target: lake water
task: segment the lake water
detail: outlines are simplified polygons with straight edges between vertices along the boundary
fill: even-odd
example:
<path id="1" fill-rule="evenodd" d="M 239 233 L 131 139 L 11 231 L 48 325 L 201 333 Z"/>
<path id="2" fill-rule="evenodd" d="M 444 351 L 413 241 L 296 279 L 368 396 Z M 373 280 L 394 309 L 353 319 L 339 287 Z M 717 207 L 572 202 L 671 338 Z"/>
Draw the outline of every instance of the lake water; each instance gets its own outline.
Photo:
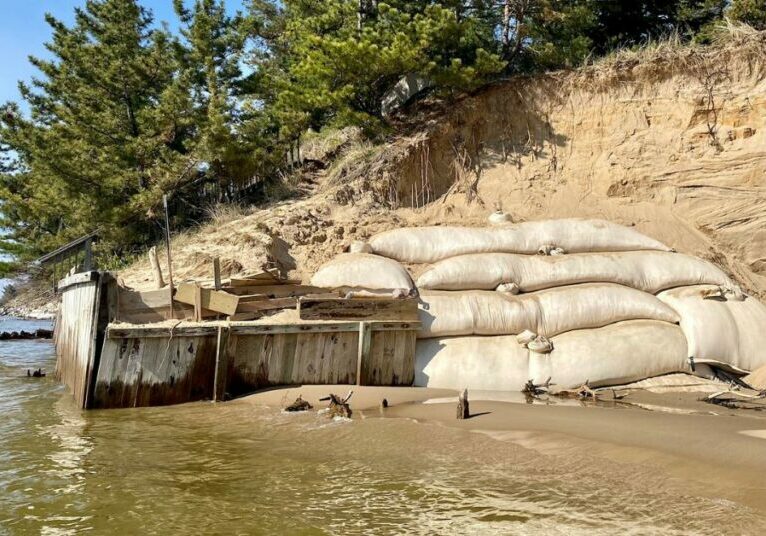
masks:
<path id="1" fill-rule="evenodd" d="M 42 367 L 51 373 L 56 363 L 51 343 L 38 341 L 0 342 L 0 534 L 66 535 L 71 534 L 506 534 L 762 534 L 766 525 L 754 512 L 731 502 L 663 492 L 663 476 L 629 466 L 592 461 L 587 457 L 544 455 L 479 434 L 400 419 L 361 418 L 348 422 L 331 422 L 317 413 L 287 415 L 274 408 L 257 408 L 245 403 L 196 403 L 175 407 L 83 412 L 74 407 L 70 396 L 52 377 L 28 379 L 25 370 Z M 44 322 L 25 323 L 3 319 L 0 330 L 46 327 Z"/>

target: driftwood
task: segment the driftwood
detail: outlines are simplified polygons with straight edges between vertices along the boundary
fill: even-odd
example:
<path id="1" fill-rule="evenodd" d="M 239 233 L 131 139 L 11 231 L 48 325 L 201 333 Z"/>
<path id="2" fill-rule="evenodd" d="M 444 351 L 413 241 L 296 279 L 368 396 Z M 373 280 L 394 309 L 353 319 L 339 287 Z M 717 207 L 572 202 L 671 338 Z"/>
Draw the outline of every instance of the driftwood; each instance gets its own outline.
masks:
<path id="1" fill-rule="evenodd" d="M 27 373 L 27 377 L 41 378 L 46 376 L 46 373 L 40 368 L 39 368 L 33 372 L 31 372 L 28 368 Z"/>
<path id="2" fill-rule="evenodd" d="M 466 419 L 470 418 L 470 413 L 468 397 L 468 392 L 466 388 L 458 397 L 457 414 L 457 419 Z"/>
<path id="3" fill-rule="evenodd" d="M 354 393 L 351 390 L 348 395 L 344 398 L 334 394 L 328 396 L 320 399 L 320 401 L 329 401 L 328 414 L 331 418 L 340 417 L 347 418 L 351 418 L 352 411 L 348 403 Z"/>
<path id="4" fill-rule="evenodd" d="M 598 400 L 598 393 L 589 386 L 589 380 L 586 380 L 584 384 L 577 388 L 572 390 L 563 390 L 551 393 L 554 396 L 562 398 L 573 398 Z"/>
<path id="5" fill-rule="evenodd" d="M 748 409 L 758 411 L 762 411 L 766 410 L 766 390 L 764 390 L 752 395 L 744 393 L 731 391 L 720 391 L 709 395 L 700 399 L 702 401 L 713 404 L 732 409 Z"/>
<path id="6" fill-rule="evenodd" d="M 298 395 L 300 396 L 291 404 L 284 408 L 284 411 L 291 412 L 296 412 L 307 411 L 313 408 L 309 402 L 302 399 L 302 395 Z"/>
<path id="7" fill-rule="evenodd" d="M 522 389 L 522 393 L 530 397 L 538 397 L 544 394 L 548 394 L 551 380 L 550 376 L 544 383 L 540 384 L 535 384 L 530 378 L 527 382 Z"/>

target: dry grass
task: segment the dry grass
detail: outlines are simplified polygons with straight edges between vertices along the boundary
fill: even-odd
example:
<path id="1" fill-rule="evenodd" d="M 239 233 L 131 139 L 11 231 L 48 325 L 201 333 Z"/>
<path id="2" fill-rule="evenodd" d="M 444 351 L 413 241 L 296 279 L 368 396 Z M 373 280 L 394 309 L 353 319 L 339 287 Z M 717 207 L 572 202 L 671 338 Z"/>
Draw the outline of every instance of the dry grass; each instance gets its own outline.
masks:
<path id="1" fill-rule="evenodd" d="M 252 213 L 252 209 L 236 203 L 218 203 L 206 209 L 206 221 L 204 226 L 219 227 L 247 216 Z"/>
<path id="2" fill-rule="evenodd" d="M 319 132 L 309 131 L 302 137 L 300 150 L 302 157 L 306 159 L 316 160 L 325 162 L 334 158 L 346 145 L 361 141 L 364 137 L 362 131 L 359 127 L 350 126 L 340 129 L 330 128 L 326 128 Z"/>

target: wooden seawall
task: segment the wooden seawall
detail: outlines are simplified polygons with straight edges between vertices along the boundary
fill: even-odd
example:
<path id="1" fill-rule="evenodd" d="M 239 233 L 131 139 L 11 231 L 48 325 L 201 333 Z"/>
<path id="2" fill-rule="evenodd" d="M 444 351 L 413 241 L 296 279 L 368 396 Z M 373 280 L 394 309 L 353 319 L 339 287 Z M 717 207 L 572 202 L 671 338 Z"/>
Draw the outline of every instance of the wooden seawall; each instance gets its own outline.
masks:
<path id="1" fill-rule="evenodd" d="M 119 305 L 112 303 L 120 295 L 112 278 L 93 272 L 88 276 L 79 273 L 82 282 L 69 285 L 61 282 L 62 296 L 57 327 L 57 370 L 62 381 L 71 388 L 78 403 L 82 408 L 116 408 L 173 404 L 201 400 L 224 400 L 278 385 L 322 384 L 411 385 L 414 379 L 414 353 L 419 322 L 374 321 L 357 322 L 337 321 L 303 321 L 287 324 L 218 321 L 202 322 L 174 321 L 140 325 L 109 322 L 119 316 Z"/>

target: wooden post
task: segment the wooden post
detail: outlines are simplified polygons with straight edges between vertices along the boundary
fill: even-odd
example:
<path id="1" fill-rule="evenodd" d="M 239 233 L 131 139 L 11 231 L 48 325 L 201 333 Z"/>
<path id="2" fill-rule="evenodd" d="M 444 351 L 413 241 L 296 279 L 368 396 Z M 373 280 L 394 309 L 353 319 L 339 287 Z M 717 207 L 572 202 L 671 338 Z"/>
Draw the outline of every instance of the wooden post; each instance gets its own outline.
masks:
<path id="1" fill-rule="evenodd" d="M 83 271 L 87 272 L 92 270 L 93 268 L 92 242 L 93 240 L 89 239 L 85 243 L 84 248 L 84 252 Z"/>
<path id="2" fill-rule="evenodd" d="M 457 410 L 457 419 L 468 419 L 470 416 L 468 396 L 467 388 L 459 396 Z"/>
<path id="3" fill-rule="evenodd" d="M 156 247 L 152 246 L 149 251 L 149 258 L 154 278 L 155 285 L 156 289 L 162 289 L 165 285 L 160 265 L 158 260 L 156 251 Z"/>
<path id="4" fill-rule="evenodd" d="M 198 283 L 194 285 L 194 316 L 196 322 L 201 322 L 203 317 L 202 308 L 202 286 Z"/>
<path id="5" fill-rule="evenodd" d="M 172 262 L 170 237 L 169 217 L 168 208 L 167 197 L 166 193 L 163 197 L 163 203 L 165 214 L 165 228 L 166 238 L 167 258 L 169 282 L 168 289 L 170 301 L 170 317 L 175 319 L 175 314 L 173 302 L 174 285 L 173 283 Z"/>
<path id="6" fill-rule="evenodd" d="M 218 328 L 217 336 L 216 365 L 214 374 L 213 397 L 214 402 L 220 401 L 224 400 L 226 384 L 226 373 L 228 366 L 228 345 L 230 333 L 230 328 L 222 326 Z"/>
<path id="7" fill-rule="evenodd" d="M 220 261 L 219 257 L 215 257 L 213 261 L 214 275 L 214 284 L 215 290 L 221 290 L 222 285 L 221 282 L 221 278 Z"/>
<path id="8" fill-rule="evenodd" d="M 357 365 L 356 384 L 361 386 L 363 384 L 363 376 L 364 366 L 369 357 L 371 344 L 371 324 L 368 322 L 359 322 L 359 337 L 358 348 Z"/>

